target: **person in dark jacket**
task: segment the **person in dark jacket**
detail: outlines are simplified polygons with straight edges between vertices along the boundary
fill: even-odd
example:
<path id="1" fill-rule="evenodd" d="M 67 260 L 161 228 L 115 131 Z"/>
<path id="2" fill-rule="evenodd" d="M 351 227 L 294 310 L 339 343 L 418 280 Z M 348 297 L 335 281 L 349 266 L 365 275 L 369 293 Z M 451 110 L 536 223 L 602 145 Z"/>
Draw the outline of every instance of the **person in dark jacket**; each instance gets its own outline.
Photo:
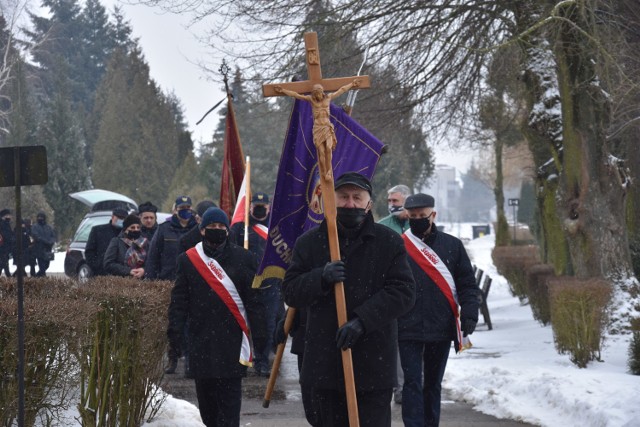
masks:
<path id="1" fill-rule="evenodd" d="M 273 337 L 277 321 L 284 316 L 284 306 L 281 293 L 281 280 L 276 278 L 270 278 L 263 281 L 259 288 L 259 296 L 264 308 L 266 325 L 266 341 L 254 340 L 255 350 L 255 372 L 260 376 L 269 377 L 271 372 L 269 360 L 273 350 Z M 252 195 L 249 216 L 248 241 L 248 250 L 255 255 L 258 266 L 262 260 L 266 245 L 269 221 L 269 196 L 262 192 L 256 192 Z M 231 241 L 240 246 L 244 245 L 245 232 L 244 228 L 245 224 L 243 220 L 234 224 L 231 228 Z"/>
<path id="2" fill-rule="evenodd" d="M 241 382 L 251 361 L 250 338 L 262 324 L 256 293 L 251 287 L 256 270 L 255 260 L 249 252 L 228 241 L 228 216 L 218 208 L 213 207 L 206 210 L 199 227 L 204 240 L 178 257 L 175 285 L 172 291 L 168 316 L 169 320 L 168 337 L 174 347 L 181 340 L 185 323 L 189 321 L 188 336 L 191 370 L 194 377 L 199 408 L 203 423 L 207 426 L 238 426 L 240 421 L 241 397 Z"/>
<path id="3" fill-rule="evenodd" d="M 9 265 L 9 259 L 12 253 L 14 245 L 14 233 L 11 227 L 11 220 L 12 218 L 10 209 L 2 209 L 0 212 L 0 276 L 4 270 L 6 277 L 11 277 Z"/>
<path id="4" fill-rule="evenodd" d="M 106 274 L 126 277 L 131 276 L 138 279 L 142 279 L 145 272 L 144 265 L 148 247 L 148 240 L 142 236 L 140 218 L 134 214 L 130 214 L 124 220 L 122 232 L 111 240 L 104 257 L 104 269 Z"/>
<path id="5" fill-rule="evenodd" d="M 22 239 L 22 248 L 23 276 L 27 275 L 26 267 L 30 266 L 30 276 L 35 278 L 36 274 L 35 265 L 36 267 L 36 259 L 33 252 L 33 246 L 31 234 L 31 220 L 28 218 L 24 218 L 20 229 L 17 228 L 14 230 L 15 236 L 21 235 Z M 17 237 L 14 243 L 14 254 L 17 254 Z M 17 267 L 18 261 L 15 255 L 12 263 Z M 18 269 L 12 275 L 17 276 Z"/>
<path id="6" fill-rule="evenodd" d="M 202 236 L 200 233 L 199 227 L 193 227 L 179 239 L 179 253 L 184 252 L 193 247 L 198 243 L 202 241 Z M 213 201 L 207 200 L 203 200 L 196 205 L 196 222 L 199 224 L 204 213 L 209 207 L 218 207 Z"/>
<path id="7" fill-rule="evenodd" d="M 157 212 L 158 208 L 149 201 L 142 204 L 138 206 L 138 215 L 141 221 L 141 233 L 142 237 L 146 238 L 149 243 L 151 241 L 158 227 L 157 218 Z"/>
<path id="8" fill-rule="evenodd" d="M 101 276 L 106 274 L 103 267 L 104 255 L 112 239 L 117 236 L 122 230 L 123 223 L 128 214 L 124 208 L 118 207 L 113 209 L 111 218 L 109 223 L 94 226 L 91 230 L 85 248 L 85 258 L 92 271 L 92 276 Z"/>
<path id="9" fill-rule="evenodd" d="M 31 226 L 31 237 L 33 241 L 33 250 L 38 266 L 37 277 L 44 277 L 52 259 L 53 259 L 53 249 L 56 239 L 55 233 L 51 226 L 46 221 L 46 214 L 43 212 L 39 212 L 36 217 L 36 223 Z"/>
<path id="10" fill-rule="evenodd" d="M 409 255 L 409 263 L 416 282 L 416 303 L 412 309 L 398 319 L 399 348 L 404 377 L 402 414 L 404 425 L 411 427 L 434 427 L 439 425 L 441 398 L 441 385 L 452 342 L 457 353 L 469 335 L 473 333 L 478 319 L 479 299 L 480 291 L 476 283 L 471 263 L 462 243 L 459 239 L 438 230 L 434 223 L 436 215 L 434 197 L 420 193 L 407 197 L 404 206 L 409 215 L 410 229 L 402 235 Z"/>
<path id="11" fill-rule="evenodd" d="M 406 251 L 399 235 L 387 227 L 375 223 L 371 211 L 371 185 L 368 179 L 360 174 L 350 171 L 335 181 L 338 235 L 342 260 L 331 262 L 326 221 L 300 236 L 295 243 L 291 263 L 283 280 L 283 294 L 287 305 L 307 311 L 307 326 L 300 386 L 311 388 L 313 404 L 320 414 L 322 425 L 341 426 L 349 424 L 340 351 L 351 347 L 360 421 L 363 426 L 391 426 L 391 391 L 396 384 L 397 328 L 396 319 L 412 307 L 415 299 L 414 282 L 408 264 Z M 337 323 L 336 304 L 333 290 L 336 282 L 344 282 L 348 321 L 339 328 Z"/>
<path id="12" fill-rule="evenodd" d="M 191 208 L 192 205 L 191 198 L 187 196 L 180 196 L 176 199 L 174 213 L 170 220 L 160 224 L 150 244 L 145 269 L 145 277 L 149 279 L 174 280 L 176 271 L 176 262 L 179 252 L 179 239 L 195 226 L 197 225 L 195 217 Z"/>

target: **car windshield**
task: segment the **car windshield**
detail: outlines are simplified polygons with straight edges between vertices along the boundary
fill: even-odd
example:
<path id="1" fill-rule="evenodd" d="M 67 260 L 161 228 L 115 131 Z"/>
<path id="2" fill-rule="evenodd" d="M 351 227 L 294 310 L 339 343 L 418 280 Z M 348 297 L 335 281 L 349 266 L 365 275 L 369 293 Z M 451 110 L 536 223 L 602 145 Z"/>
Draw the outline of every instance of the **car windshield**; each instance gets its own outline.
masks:
<path id="1" fill-rule="evenodd" d="M 87 242 L 91 229 L 96 225 L 106 224 L 110 221 L 111 215 L 109 214 L 104 216 L 97 216 L 89 217 L 84 219 L 79 226 L 77 231 L 73 239 L 73 242 Z"/>

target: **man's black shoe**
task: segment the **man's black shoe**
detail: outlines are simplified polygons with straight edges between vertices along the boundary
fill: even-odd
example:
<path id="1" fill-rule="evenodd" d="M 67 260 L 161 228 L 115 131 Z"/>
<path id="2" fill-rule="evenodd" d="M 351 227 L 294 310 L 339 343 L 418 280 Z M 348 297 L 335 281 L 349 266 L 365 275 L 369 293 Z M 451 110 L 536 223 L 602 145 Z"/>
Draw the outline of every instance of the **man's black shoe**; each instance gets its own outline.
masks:
<path id="1" fill-rule="evenodd" d="M 174 374 L 176 370 L 177 366 L 178 360 L 174 358 L 170 358 L 169 361 L 169 363 L 166 369 L 165 370 L 165 374 Z"/>

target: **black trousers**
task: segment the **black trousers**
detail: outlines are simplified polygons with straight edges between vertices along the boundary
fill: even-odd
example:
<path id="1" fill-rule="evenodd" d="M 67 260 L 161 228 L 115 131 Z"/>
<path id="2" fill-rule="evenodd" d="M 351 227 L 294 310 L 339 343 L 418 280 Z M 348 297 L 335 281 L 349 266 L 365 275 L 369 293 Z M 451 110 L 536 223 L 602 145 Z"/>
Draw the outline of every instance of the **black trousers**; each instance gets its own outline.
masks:
<path id="1" fill-rule="evenodd" d="M 359 420 L 361 426 L 374 427 L 387 427 L 391 426 L 391 401 L 393 389 L 387 389 L 356 392 L 357 397 Z M 322 427 L 349 427 L 349 422 L 346 395 L 344 390 L 313 389 L 312 394 L 313 403 L 314 407 L 320 415 Z"/>
<path id="2" fill-rule="evenodd" d="M 199 410 L 203 423 L 208 427 L 238 427 L 240 423 L 240 415 L 242 394 L 241 387 L 242 378 L 214 378 L 200 379 L 196 378 L 195 381 Z"/>

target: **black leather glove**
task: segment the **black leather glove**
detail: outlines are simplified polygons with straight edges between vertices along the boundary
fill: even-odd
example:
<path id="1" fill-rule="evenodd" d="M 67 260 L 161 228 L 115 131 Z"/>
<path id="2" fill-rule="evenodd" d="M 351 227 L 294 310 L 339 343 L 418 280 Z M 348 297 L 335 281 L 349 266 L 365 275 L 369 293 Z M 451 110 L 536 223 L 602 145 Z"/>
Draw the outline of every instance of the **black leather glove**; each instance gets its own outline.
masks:
<path id="1" fill-rule="evenodd" d="M 352 347 L 356 342 L 365 332 L 364 325 L 361 319 L 355 318 L 346 323 L 341 327 L 337 331 L 336 336 L 336 340 L 337 348 L 344 350 Z"/>
<path id="2" fill-rule="evenodd" d="M 274 333 L 274 340 L 276 345 L 282 344 L 282 343 L 286 342 L 287 336 L 285 333 L 284 329 L 285 319 L 286 316 L 279 320 L 279 321 L 276 326 Z"/>
<path id="3" fill-rule="evenodd" d="M 324 267 L 322 274 L 322 287 L 326 290 L 330 290 L 335 283 L 342 282 L 346 281 L 346 267 L 344 261 L 334 261 L 326 264 Z"/>
<path id="4" fill-rule="evenodd" d="M 461 321 L 461 327 L 463 334 L 463 336 L 467 336 L 472 334 L 474 331 L 476 327 L 477 323 L 478 322 L 470 318 L 462 318 Z"/>

